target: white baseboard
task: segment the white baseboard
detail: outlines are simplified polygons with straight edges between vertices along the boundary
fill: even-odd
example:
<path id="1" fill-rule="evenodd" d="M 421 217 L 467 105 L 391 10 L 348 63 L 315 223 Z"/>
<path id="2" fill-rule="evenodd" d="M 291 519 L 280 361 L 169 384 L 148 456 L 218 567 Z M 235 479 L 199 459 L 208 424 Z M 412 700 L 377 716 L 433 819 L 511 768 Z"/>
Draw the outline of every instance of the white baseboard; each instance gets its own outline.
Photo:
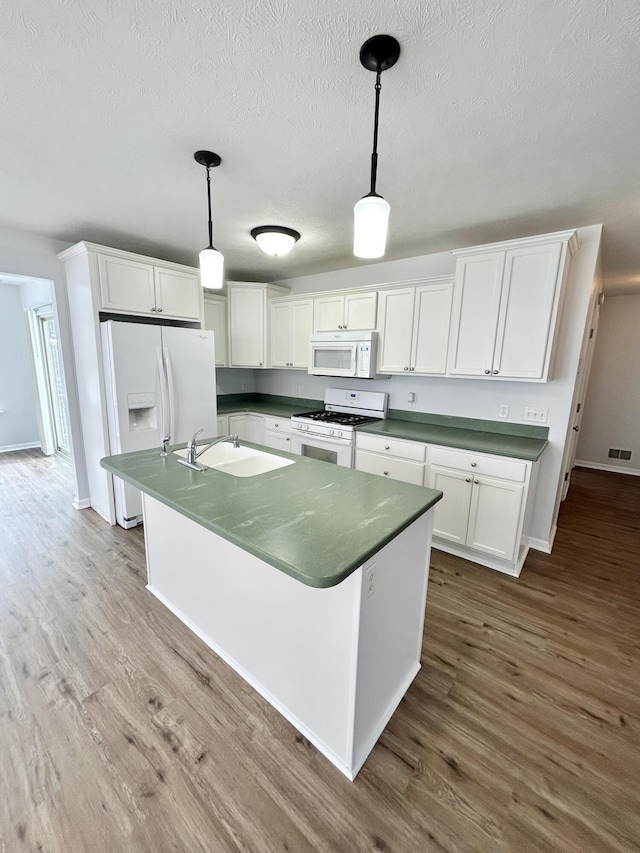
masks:
<path id="1" fill-rule="evenodd" d="M 616 473 L 621 473 L 634 476 L 640 476 L 640 469 L 636 468 L 628 468 L 616 465 L 604 464 L 575 460 L 575 466 L 588 468 Z"/>
<path id="2" fill-rule="evenodd" d="M 532 537 L 524 537 L 530 548 L 549 554 L 552 553 L 552 549 L 557 531 L 557 525 L 554 525 L 552 529 L 550 538 L 549 540 L 545 540 Z"/>
<path id="3" fill-rule="evenodd" d="M 0 447 L 0 453 L 17 451 L 22 450 L 28 449 L 41 448 L 40 442 L 30 443 L 26 443 L 22 444 L 10 445 Z"/>
<path id="4" fill-rule="evenodd" d="M 84 499 L 80 500 L 76 498 L 73 502 L 73 506 L 76 510 L 80 510 L 88 508 L 91 506 L 90 499 Z"/>

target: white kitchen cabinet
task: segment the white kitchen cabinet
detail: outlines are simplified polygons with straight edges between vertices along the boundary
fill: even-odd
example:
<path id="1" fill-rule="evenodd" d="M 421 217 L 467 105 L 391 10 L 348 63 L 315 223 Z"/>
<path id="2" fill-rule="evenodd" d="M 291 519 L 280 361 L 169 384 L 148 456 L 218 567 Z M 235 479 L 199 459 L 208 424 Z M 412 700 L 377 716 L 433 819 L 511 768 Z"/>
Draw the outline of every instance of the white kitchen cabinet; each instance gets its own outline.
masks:
<path id="1" fill-rule="evenodd" d="M 264 416 L 263 420 L 264 430 L 264 444 L 271 448 L 290 452 L 290 433 L 291 431 L 289 418 L 276 418 L 268 416 Z"/>
<path id="2" fill-rule="evenodd" d="M 268 284 L 245 282 L 227 282 L 229 353 L 229 363 L 230 367 L 266 368 L 268 348 L 267 307 L 268 300 L 277 296 L 283 296 L 290 292 L 288 288 Z"/>
<path id="3" fill-rule="evenodd" d="M 98 258 L 100 297 L 100 309 L 107 312 L 166 317 L 170 319 L 201 320 L 201 294 L 198 272 L 183 266 L 166 267 L 147 262 L 127 253 L 117 254 L 107 254 L 99 253 Z"/>
<path id="4" fill-rule="evenodd" d="M 226 366 L 228 362 L 227 357 L 227 298 L 204 293 L 204 328 L 214 332 L 215 352 L 215 360 L 216 366 L 221 367 Z"/>
<path id="5" fill-rule="evenodd" d="M 335 331 L 360 331 L 375 330 L 376 324 L 377 292 L 373 291 L 356 291 L 344 293 L 332 293 L 314 298 L 314 332 Z"/>
<path id="6" fill-rule="evenodd" d="M 422 443 L 358 432 L 356 438 L 355 469 L 421 486 L 424 482 L 425 470 L 426 446 Z"/>
<path id="7" fill-rule="evenodd" d="M 251 413 L 237 413 L 228 416 L 228 426 L 229 434 L 238 435 L 239 439 L 259 444 L 264 444 L 264 435 L 263 416 Z"/>
<path id="8" fill-rule="evenodd" d="M 217 420 L 217 436 L 225 436 L 229 434 L 228 416 L 224 415 L 218 415 Z"/>
<path id="9" fill-rule="evenodd" d="M 505 563 L 514 563 L 518 556 L 531 463 L 447 448 L 432 447 L 426 485 L 443 492 L 443 499 L 436 508 L 433 533 L 438 539 L 469 549 L 469 558 L 473 559 L 473 552 L 480 552 Z"/>
<path id="10" fill-rule="evenodd" d="M 577 236 L 574 230 L 519 240 L 453 251 L 456 258 L 456 272 L 448 363 L 448 374 L 499 379 L 516 379 L 532 381 L 546 381 L 549 374 L 570 256 L 577 247 Z"/>
<path id="11" fill-rule="evenodd" d="M 307 370 L 308 364 L 309 339 L 313 329 L 313 299 L 303 299 L 279 300 L 274 299 L 270 304 L 270 327 L 269 331 L 270 347 L 269 366 L 275 368 L 295 368 Z"/>
<path id="12" fill-rule="evenodd" d="M 379 292 L 378 319 L 379 344 L 378 351 L 378 372 L 386 374 L 415 372 L 421 374 L 443 375 L 446 369 L 449 329 L 453 289 L 453 281 L 449 278 L 436 281 L 386 289 Z"/>

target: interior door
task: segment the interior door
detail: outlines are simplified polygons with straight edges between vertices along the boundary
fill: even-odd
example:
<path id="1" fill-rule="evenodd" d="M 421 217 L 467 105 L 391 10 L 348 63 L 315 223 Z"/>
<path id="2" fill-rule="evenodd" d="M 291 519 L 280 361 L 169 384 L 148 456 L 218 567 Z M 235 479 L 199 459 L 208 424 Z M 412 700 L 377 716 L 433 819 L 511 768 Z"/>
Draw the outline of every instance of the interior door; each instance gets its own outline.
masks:
<path id="1" fill-rule="evenodd" d="M 217 430 L 217 415 L 214 335 L 212 331 L 162 326 L 162 340 L 169 385 L 169 399 L 174 427 L 170 442 L 186 442 L 198 429 L 203 428 L 202 439 L 215 437 Z"/>

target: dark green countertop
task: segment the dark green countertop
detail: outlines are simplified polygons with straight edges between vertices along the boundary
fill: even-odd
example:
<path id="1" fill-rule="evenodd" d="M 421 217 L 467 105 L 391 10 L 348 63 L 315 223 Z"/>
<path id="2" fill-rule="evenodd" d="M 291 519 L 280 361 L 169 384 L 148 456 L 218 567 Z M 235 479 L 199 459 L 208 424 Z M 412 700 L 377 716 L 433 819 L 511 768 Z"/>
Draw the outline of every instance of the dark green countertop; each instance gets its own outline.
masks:
<path id="1" fill-rule="evenodd" d="M 377 423 L 368 424 L 358 428 L 359 431 L 439 445 L 532 461 L 538 460 L 548 442 L 548 428 L 534 425 L 437 415 L 399 410 L 389 410 L 390 417 Z M 324 405 L 322 401 L 263 394 L 237 394 L 218 396 L 218 414 L 247 411 L 280 417 L 287 417 L 307 411 L 321 409 Z"/>
<path id="2" fill-rule="evenodd" d="M 213 469 L 198 473 L 178 464 L 172 452 L 161 458 L 158 448 L 110 457 L 101 460 L 102 467 L 199 524 L 309 586 L 326 587 L 337 585 L 437 502 L 442 496 L 441 492 L 270 449 L 269 453 L 295 460 L 295 464 L 252 477 L 239 478 Z M 243 441 L 243 445 L 266 449 Z"/>

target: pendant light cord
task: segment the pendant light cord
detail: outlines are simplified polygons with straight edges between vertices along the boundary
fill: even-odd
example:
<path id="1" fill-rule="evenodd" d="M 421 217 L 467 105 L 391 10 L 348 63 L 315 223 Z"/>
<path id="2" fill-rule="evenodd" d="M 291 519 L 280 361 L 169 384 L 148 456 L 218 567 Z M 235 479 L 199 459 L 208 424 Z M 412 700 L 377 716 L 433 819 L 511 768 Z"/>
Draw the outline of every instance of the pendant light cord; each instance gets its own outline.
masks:
<path id="1" fill-rule="evenodd" d="M 211 167 L 207 166 L 207 186 L 208 208 L 208 224 L 209 244 L 208 248 L 214 248 L 212 240 L 213 230 L 212 219 L 211 196 L 211 191 L 210 186 L 211 182 L 210 173 L 210 168 Z"/>
<path id="2" fill-rule="evenodd" d="M 376 77 L 375 90 L 376 94 L 375 99 L 374 126 L 373 143 L 373 149 L 371 159 L 371 183 L 370 194 L 375 195 L 377 172 L 377 163 L 378 159 L 377 150 L 379 115 L 379 109 L 381 85 L 381 70 L 378 68 Z"/>

